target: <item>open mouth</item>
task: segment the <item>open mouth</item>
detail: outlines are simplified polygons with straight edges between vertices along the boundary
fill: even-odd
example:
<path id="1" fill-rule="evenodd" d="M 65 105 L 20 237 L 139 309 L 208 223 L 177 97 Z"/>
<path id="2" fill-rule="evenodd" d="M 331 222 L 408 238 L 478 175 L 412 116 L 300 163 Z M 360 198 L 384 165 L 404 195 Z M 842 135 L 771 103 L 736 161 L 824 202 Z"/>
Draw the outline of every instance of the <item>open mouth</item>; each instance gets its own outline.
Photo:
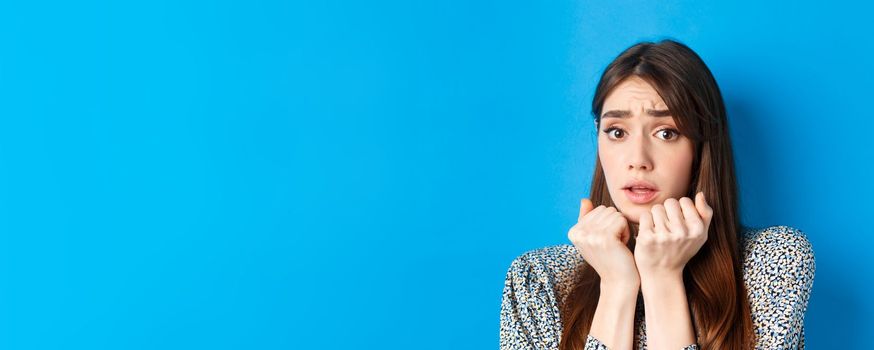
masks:
<path id="1" fill-rule="evenodd" d="M 636 204 L 643 204 L 647 203 L 651 201 L 655 198 L 658 191 L 652 188 L 644 187 L 629 187 L 622 189 L 628 199 L 632 202 Z"/>

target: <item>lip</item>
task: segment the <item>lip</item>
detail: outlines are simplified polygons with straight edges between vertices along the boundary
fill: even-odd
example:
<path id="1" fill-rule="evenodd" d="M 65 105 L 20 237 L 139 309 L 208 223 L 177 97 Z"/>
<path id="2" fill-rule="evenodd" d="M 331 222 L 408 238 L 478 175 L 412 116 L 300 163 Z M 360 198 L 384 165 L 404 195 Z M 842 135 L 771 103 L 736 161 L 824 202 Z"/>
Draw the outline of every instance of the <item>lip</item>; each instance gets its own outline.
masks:
<path id="1" fill-rule="evenodd" d="M 652 189 L 650 189 L 644 192 L 637 192 L 633 191 L 629 188 L 625 188 L 623 191 L 628 199 L 632 202 L 636 204 L 645 204 L 650 202 L 655 198 L 659 191 Z"/>
<path id="2" fill-rule="evenodd" d="M 623 190 L 633 187 L 643 187 L 657 191 L 658 191 L 658 188 L 654 184 L 650 182 L 645 180 L 640 180 L 634 179 L 629 181 L 623 186 Z"/>

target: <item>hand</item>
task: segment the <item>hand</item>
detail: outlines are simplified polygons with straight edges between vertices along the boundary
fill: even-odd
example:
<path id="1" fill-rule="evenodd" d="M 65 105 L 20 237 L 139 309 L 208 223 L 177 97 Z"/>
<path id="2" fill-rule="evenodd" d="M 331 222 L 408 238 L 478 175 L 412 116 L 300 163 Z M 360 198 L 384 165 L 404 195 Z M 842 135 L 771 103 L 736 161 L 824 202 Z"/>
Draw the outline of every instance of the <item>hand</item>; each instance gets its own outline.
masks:
<path id="1" fill-rule="evenodd" d="M 624 216 L 615 207 L 606 207 L 602 205 L 592 210 L 593 203 L 588 199 L 582 199 L 578 222 L 568 231 L 568 237 L 586 262 L 593 267 L 601 278 L 602 285 L 617 286 L 639 286 L 640 278 L 634 260 L 634 256 L 626 245 L 630 237 L 628 223 Z"/>
<path id="2" fill-rule="evenodd" d="M 679 201 L 673 198 L 666 200 L 663 205 L 658 204 L 652 207 L 649 212 L 645 212 L 641 215 L 634 253 L 635 263 L 642 276 L 653 274 L 666 274 L 681 275 L 686 264 L 700 249 L 707 240 L 709 226 L 713 215 L 713 210 L 706 202 L 703 192 L 699 192 L 696 196 L 695 203 L 687 197 L 683 197 Z"/>

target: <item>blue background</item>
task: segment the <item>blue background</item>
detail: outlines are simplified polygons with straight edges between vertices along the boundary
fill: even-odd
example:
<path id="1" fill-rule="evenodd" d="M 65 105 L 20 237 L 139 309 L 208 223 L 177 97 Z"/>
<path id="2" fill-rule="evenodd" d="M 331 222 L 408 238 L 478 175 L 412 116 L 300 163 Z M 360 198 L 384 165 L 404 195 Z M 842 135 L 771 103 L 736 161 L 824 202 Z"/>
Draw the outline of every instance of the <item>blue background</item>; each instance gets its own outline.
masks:
<path id="1" fill-rule="evenodd" d="M 590 184 L 596 141 L 589 107 L 599 73 L 620 51 L 641 40 L 678 39 L 696 50 L 714 72 L 727 102 L 741 186 L 743 223 L 754 226 L 789 225 L 803 230 L 814 245 L 818 268 L 805 325 L 809 348 L 864 347 L 872 331 L 871 270 L 872 127 L 871 8 L 795 3 L 764 5 L 757 1 L 704 4 L 694 2 L 456 1 L 287 2 L 270 1 L 4 2 L 0 7 L 0 348 L 114 349 L 497 348 L 501 289 L 510 260 L 527 250 L 564 242 Z"/>

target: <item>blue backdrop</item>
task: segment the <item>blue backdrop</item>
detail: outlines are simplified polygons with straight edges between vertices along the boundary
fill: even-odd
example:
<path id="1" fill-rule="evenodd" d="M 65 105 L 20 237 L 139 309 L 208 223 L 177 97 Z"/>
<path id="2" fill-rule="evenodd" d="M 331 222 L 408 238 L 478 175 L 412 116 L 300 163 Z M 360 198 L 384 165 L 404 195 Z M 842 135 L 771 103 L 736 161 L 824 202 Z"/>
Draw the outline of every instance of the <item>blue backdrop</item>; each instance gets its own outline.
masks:
<path id="1" fill-rule="evenodd" d="M 863 348 L 873 330 L 870 270 L 872 153 L 870 8 L 733 1 L 724 3 L 591 1 L 449 1 L 291 2 L 265 1 L 4 2 L 0 7 L 0 347 L 7 349 L 250 349 L 365 348 L 394 349 L 497 348 L 502 284 L 511 259 L 525 251 L 564 242 L 588 188 L 597 144 L 589 106 L 600 71 L 622 50 L 639 40 L 677 39 L 695 49 L 712 69 L 727 101 L 741 187 L 743 221 L 750 226 L 790 225 L 806 232 L 816 251 L 817 271 L 805 326 L 809 348 Z"/>

